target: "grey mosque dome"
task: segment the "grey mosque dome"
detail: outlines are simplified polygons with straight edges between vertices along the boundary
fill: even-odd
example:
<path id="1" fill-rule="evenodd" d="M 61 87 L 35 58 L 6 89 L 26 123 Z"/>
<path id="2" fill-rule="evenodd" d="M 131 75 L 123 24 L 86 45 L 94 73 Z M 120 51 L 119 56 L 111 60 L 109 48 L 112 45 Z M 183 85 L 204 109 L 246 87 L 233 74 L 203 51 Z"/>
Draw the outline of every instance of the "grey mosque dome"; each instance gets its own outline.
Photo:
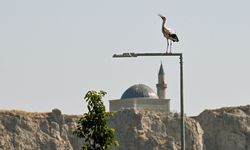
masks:
<path id="1" fill-rule="evenodd" d="M 136 84 L 130 87 L 125 91 L 121 97 L 121 99 L 137 98 L 147 98 L 158 99 L 158 97 L 156 93 L 155 93 L 153 89 L 152 89 L 148 86 L 144 84 Z"/>

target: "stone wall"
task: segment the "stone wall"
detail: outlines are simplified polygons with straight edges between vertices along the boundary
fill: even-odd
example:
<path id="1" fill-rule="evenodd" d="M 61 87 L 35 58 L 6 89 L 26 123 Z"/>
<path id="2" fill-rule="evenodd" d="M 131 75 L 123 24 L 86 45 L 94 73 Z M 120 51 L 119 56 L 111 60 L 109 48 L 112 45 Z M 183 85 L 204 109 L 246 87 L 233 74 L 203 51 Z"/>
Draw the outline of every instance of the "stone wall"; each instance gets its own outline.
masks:
<path id="1" fill-rule="evenodd" d="M 135 98 L 137 99 L 132 98 L 130 99 L 125 99 L 127 100 L 122 99 L 116 100 L 110 100 L 109 103 L 109 109 L 114 112 L 119 111 L 125 109 L 135 109 L 141 111 L 146 111 L 163 112 L 170 112 L 170 99 L 155 99 L 147 98 L 149 99 L 143 98 Z"/>

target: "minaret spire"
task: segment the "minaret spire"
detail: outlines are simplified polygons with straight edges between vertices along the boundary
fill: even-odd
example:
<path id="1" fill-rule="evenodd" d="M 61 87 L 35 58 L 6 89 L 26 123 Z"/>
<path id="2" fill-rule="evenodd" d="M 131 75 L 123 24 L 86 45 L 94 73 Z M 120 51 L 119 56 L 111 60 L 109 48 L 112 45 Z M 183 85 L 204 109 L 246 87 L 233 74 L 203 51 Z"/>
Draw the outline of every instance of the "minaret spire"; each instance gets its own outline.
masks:
<path id="1" fill-rule="evenodd" d="M 163 67 L 162 62 L 161 63 L 158 75 L 158 84 L 156 84 L 157 90 L 157 94 L 160 99 L 166 99 L 167 95 L 166 97 L 166 93 L 167 85 L 165 79 L 165 75 Z"/>

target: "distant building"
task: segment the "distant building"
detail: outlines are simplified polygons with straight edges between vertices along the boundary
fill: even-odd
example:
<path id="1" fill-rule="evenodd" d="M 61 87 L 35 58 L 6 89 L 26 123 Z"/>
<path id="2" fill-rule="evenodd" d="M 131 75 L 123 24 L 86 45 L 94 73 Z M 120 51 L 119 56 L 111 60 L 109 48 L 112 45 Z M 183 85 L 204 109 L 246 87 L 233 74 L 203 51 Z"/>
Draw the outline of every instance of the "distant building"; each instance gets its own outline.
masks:
<path id="1" fill-rule="evenodd" d="M 167 98 L 167 84 L 165 79 L 165 75 L 162 64 L 161 64 L 158 75 L 158 84 L 156 84 L 157 92 L 157 94 L 148 86 L 144 84 L 136 84 L 130 87 L 122 94 L 121 99 L 115 100 L 111 100 L 109 101 L 110 107 L 110 111 L 118 111 L 124 109 L 130 109 L 132 108 L 138 110 L 158 111 L 161 112 L 169 112 L 170 110 L 170 99 Z"/>

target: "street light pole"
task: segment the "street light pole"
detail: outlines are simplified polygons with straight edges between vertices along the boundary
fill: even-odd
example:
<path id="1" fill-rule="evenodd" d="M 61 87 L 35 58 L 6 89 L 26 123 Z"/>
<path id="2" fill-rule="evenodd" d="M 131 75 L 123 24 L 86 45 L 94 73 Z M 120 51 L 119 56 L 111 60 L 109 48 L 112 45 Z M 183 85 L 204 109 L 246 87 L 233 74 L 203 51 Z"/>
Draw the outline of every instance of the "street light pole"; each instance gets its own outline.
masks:
<path id="1" fill-rule="evenodd" d="M 132 57 L 147 56 L 179 56 L 180 62 L 180 103 L 181 119 L 180 123 L 181 131 L 181 150 L 185 150 L 185 128 L 184 111 L 184 104 L 183 87 L 183 57 L 182 53 L 125 53 L 121 54 L 114 54 L 113 57 L 116 58 Z"/>
<path id="2" fill-rule="evenodd" d="M 183 101 L 184 97 L 183 84 L 183 61 L 182 52 L 179 57 L 180 61 L 180 102 L 181 118 L 181 124 L 180 122 L 181 126 L 181 150 L 185 150 L 185 128 L 184 113 L 184 99 Z"/>

